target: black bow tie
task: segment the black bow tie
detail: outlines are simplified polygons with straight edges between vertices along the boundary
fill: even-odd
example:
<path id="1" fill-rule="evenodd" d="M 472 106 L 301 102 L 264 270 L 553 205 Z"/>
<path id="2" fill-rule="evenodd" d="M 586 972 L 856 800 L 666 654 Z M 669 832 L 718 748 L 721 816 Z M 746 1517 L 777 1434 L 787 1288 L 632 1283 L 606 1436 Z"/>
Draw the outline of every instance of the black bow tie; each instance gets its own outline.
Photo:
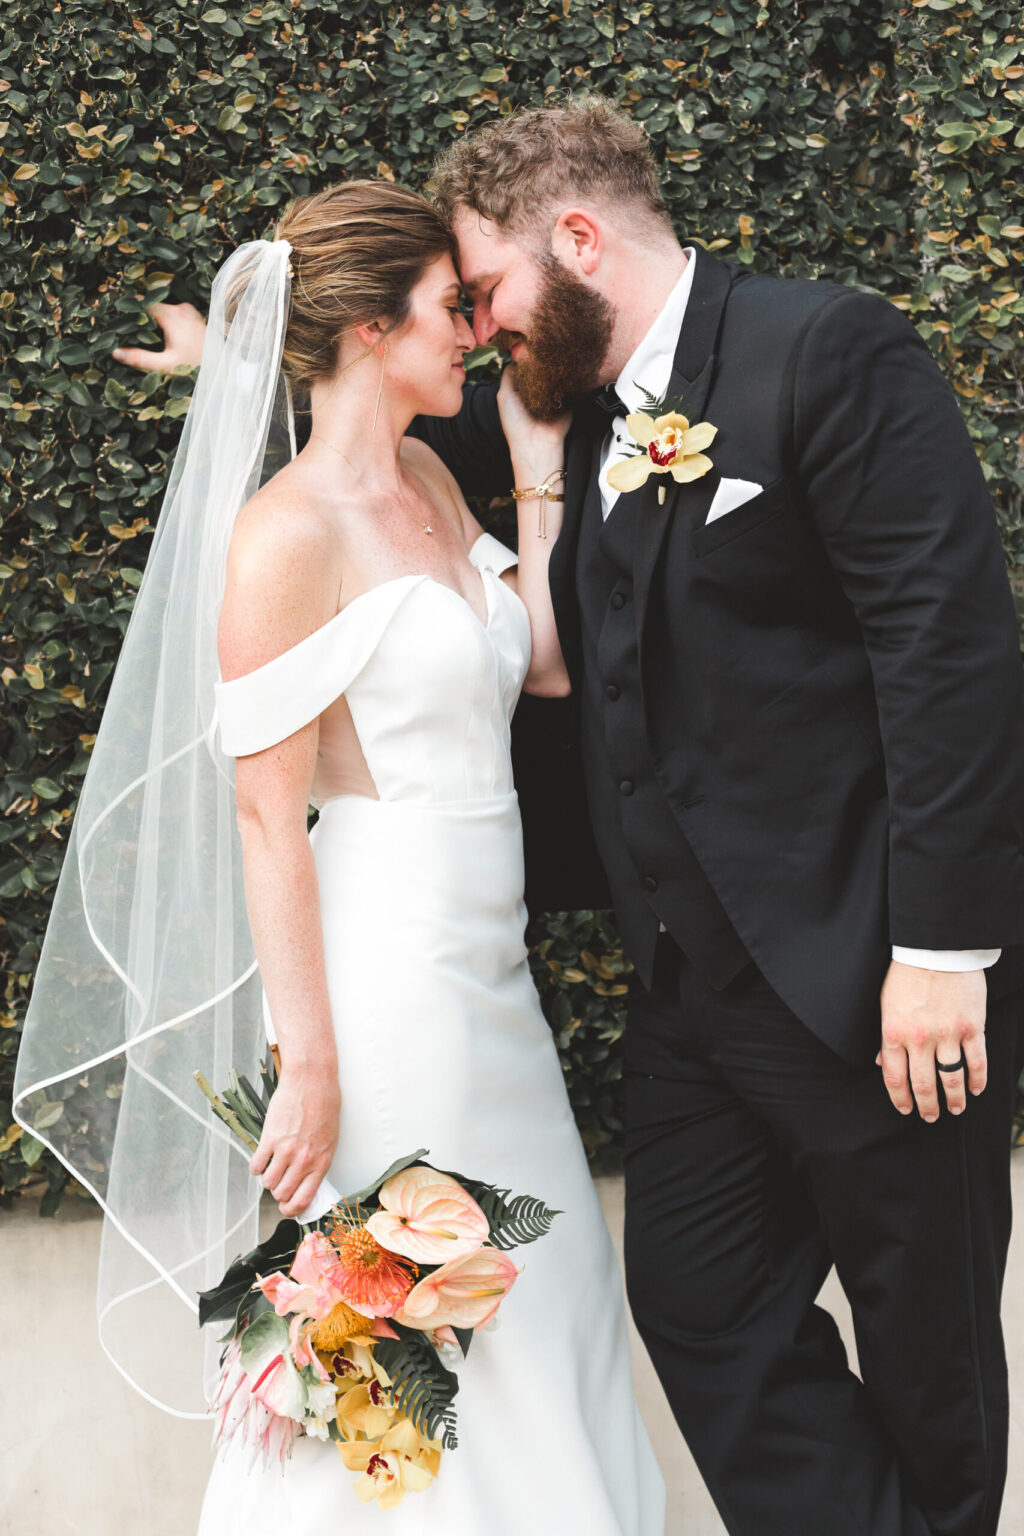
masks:
<path id="1" fill-rule="evenodd" d="M 613 418 L 622 415 L 628 415 L 628 409 L 616 392 L 615 387 L 611 384 L 606 384 L 591 397 L 593 404 L 600 410 Z"/>

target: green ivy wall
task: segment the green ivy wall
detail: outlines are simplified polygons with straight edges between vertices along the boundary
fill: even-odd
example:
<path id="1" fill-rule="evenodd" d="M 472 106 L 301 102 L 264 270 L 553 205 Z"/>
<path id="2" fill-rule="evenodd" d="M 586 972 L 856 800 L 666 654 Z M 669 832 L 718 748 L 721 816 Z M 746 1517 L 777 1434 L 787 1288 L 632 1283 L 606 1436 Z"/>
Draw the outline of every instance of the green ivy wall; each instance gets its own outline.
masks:
<path id="1" fill-rule="evenodd" d="M 191 382 L 134 374 L 109 360 L 113 345 L 156 338 L 145 308 L 157 299 L 206 301 L 216 267 L 236 242 L 266 233 L 287 198 L 346 176 L 379 175 L 417 184 L 448 139 L 519 105 L 561 102 L 567 93 L 595 89 L 628 107 L 651 132 L 677 228 L 741 263 L 877 289 L 910 314 L 954 384 L 998 509 L 1010 565 L 1024 565 L 1024 383 L 1021 376 L 1024 36 L 1019 9 L 979 0 L 917 0 L 903 5 L 723 0 L 715 4 L 594 3 L 590 0 L 462 5 L 355 0 L 333 9 L 303 0 L 221 5 L 194 0 L 6 0 L 0 55 L 0 511 L 0 959 L 0 1199 L 25 1186 L 45 1189 L 44 1211 L 55 1210 L 66 1175 L 10 1118 L 10 1086 L 22 1019 L 68 828 L 152 534 Z M 533 961 L 587 1146 L 605 1154 L 617 1146 L 623 959 L 603 914 L 559 914 L 534 930 Z M 74 1085 L 47 1113 L 84 1120 Z"/>

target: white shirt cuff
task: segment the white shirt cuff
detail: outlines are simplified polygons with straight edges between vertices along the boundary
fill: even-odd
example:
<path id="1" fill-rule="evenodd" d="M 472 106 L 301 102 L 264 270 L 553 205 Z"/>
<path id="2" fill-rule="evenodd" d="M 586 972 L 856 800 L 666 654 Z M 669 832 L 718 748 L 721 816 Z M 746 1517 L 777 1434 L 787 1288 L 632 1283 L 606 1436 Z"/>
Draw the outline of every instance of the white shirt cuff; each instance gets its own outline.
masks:
<path id="1" fill-rule="evenodd" d="M 938 951 L 892 946 L 892 959 L 904 964 L 948 972 L 964 972 L 987 968 L 1000 959 L 1001 949 Z"/>

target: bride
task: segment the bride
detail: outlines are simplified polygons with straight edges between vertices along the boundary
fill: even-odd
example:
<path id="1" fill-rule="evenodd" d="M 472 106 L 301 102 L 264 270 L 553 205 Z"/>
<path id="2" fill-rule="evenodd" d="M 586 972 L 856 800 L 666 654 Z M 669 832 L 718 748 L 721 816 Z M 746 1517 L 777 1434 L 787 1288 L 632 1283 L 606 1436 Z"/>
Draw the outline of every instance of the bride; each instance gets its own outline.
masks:
<path id="1" fill-rule="evenodd" d="M 308 1212 L 322 1182 L 354 1190 L 421 1144 L 434 1162 L 537 1197 L 561 1211 L 547 1237 L 528 1250 L 497 1330 L 480 1335 L 459 1370 L 460 1442 L 433 1485 L 387 1515 L 395 1536 L 521 1536 L 529 1529 L 588 1531 L 588 1536 L 661 1536 L 665 1493 L 633 1396 L 621 1280 L 526 959 L 521 826 L 511 774 L 508 725 L 521 690 L 555 695 L 568 689 L 548 596 L 546 560 L 559 525 L 559 502 L 521 496 L 519 558 L 481 530 L 440 459 L 405 433 L 415 416 L 457 413 L 472 334 L 461 314 L 451 234 L 425 199 L 385 182 L 351 182 L 291 204 L 273 240 L 241 246 L 217 275 L 201 374 L 79 804 L 28 1013 L 15 1093 L 18 1119 L 55 1150 L 105 1206 L 99 1321 L 105 1349 L 134 1384 L 172 1412 L 196 1412 L 195 1297 L 254 1236 L 260 1180 L 287 1216 Z M 262 1470 L 234 1443 L 213 1463 L 199 1536 L 376 1527 L 334 1445 L 301 1438 L 283 1469 Z M 281 1079 L 250 1165 L 218 1131 L 190 1084 L 197 1067 L 219 1087 L 232 1066 L 251 1072 L 268 1036 L 280 1046 Z M 565 422 L 540 427 L 526 415 L 506 379 L 499 397 L 517 488 L 557 490 Z M 75 1083 L 96 1107 L 86 1128 L 52 1115 Z M 291 403 L 310 412 L 309 442 L 296 454 Z"/>

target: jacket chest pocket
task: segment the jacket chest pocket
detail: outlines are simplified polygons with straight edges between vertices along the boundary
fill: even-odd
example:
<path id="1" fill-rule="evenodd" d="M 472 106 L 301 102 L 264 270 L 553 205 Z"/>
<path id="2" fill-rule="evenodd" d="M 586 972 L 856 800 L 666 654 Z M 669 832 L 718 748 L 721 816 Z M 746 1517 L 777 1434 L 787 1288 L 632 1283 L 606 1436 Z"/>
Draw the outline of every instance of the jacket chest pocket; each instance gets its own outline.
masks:
<path id="1" fill-rule="evenodd" d="M 806 536 L 793 507 L 785 480 L 779 479 L 742 505 L 712 522 L 690 530 L 695 586 L 703 599 L 756 619 L 776 622 L 793 618 L 799 607 L 799 591 L 808 567 Z"/>
<path id="2" fill-rule="evenodd" d="M 703 559 L 740 541 L 755 530 L 783 514 L 789 506 L 788 489 L 783 479 L 778 479 L 740 506 L 709 523 L 691 529 L 691 539 L 698 558 Z"/>

